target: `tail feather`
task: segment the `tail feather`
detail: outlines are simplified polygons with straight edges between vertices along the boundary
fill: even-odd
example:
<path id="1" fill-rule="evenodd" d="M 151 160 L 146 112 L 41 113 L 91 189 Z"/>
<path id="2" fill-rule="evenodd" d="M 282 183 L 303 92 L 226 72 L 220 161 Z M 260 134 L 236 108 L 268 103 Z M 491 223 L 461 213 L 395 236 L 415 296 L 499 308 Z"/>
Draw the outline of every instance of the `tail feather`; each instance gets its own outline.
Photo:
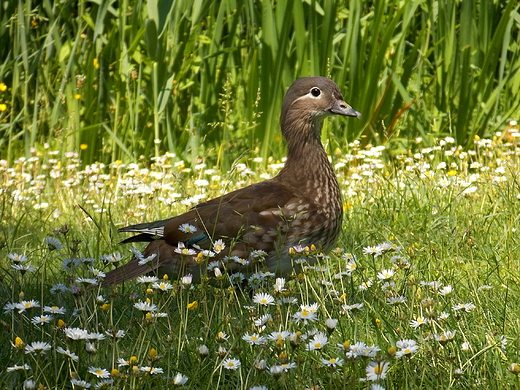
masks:
<path id="1" fill-rule="evenodd" d="M 127 226 L 119 229 L 119 232 L 147 233 L 152 235 L 154 234 L 162 236 L 162 233 L 165 225 L 170 221 L 176 217 L 144 223 Z"/>
<path id="2" fill-rule="evenodd" d="M 150 234 L 146 233 L 142 233 L 125 239 L 120 242 L 120 244 L 124 244 L 138 242 L 151 242 L 159 238 L 155 236 L 151 236 Z"/>
<path id="3" fill-rule="evenodd" d="M 127 238 L 120 243 L 123 244 L 137 242 L 150 242 L 154 240 L 162 238 L 164 235 L 164 227 L 172 218 L 148 223 L 144 223 L 127 226 L 119 229 L 119 232 L 138 233 L 137 235 Z"/>
<path id="4" fill-rule="evenodd" d="M 127 280 L 131 280 L 132 279 L 144 275 L 154 270 L 149 265 L 139 265 L 139 260 L 135 258 L 128 263 L 108 272 L 103 280 L 103 287 L 120 284 Z"/>

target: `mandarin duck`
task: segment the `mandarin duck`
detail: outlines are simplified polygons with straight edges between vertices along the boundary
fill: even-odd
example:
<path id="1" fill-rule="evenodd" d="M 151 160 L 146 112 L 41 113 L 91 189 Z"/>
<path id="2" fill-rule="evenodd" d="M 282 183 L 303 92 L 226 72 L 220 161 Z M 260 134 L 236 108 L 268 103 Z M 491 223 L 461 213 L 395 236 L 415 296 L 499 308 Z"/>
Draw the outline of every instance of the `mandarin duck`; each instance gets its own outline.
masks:
<path id="1" fill-rule="evenodd" d="M 167 275 L 176 278 L 191 274 L 193 282 L 200 282 L 201 278 L 208 277 L 210 282 L 237 273 L 247 276 L 263 269 L 280 276 L 287 276 L 300 266 L 294 263 L 289 251 L 295 247 L 314 246 L 325 253 L 333 247 L 341 231 L 343 209 L 340 189 L 334 172 L 320 139 L 323 119 L 331 114 L 361 118 L 361 114 L 345 102 L 338 86 L 330 79 L 323 77 L 304 77 L 295 81 L 287 91 L 283 101 L 280 122 L 282 133 L 287 143 L 288 154 L 283 168 L 274 178 L 239 189 L 219 197 L 199 204 L 186 213 L 168 219 L 120 228 L 120 232 L 139 233 L 122 242 L 150 242 L 144 251 L 136 253 L 131 261 L 107 273 L 104 282 L 105 286 L 118 284 L 145 274 Z"/>

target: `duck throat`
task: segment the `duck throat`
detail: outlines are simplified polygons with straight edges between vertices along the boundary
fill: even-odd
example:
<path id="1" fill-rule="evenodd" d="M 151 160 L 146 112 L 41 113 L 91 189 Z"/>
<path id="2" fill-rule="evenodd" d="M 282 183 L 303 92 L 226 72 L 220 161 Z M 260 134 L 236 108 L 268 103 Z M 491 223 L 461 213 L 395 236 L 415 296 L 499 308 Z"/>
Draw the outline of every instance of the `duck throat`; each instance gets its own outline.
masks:
<path id="1" fill-rule="evenodd" d="M 342 214 L 342 206 L 341 193 L 335 173 L 324 149 L 320 139 L 321 121 L 317 123 L 310 122 L 307 129 L 300 128 L 296 129 L 297 134 L 289 132 L 287 137 L 288 149 L 287 159 L 283 169 L 279 173 L 278 178 L 285 184 L 297 189 L 300 194 L 310 199 L 326 214 Z"/>

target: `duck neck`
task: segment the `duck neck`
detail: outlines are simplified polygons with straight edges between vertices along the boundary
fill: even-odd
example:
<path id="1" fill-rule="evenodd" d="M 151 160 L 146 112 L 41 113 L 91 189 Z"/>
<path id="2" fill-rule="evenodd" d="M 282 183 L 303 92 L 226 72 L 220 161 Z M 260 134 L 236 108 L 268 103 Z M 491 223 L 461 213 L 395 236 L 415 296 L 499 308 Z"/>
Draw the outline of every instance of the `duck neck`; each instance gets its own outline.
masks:
<path id="1" fill-rule="evenodd" d="M 321 176 L 326 173 L 332 172 L 332 168 L 321 141 L 316 136 L 309 136 L 304 139 L 301 138 L 296 141 L 288 141 L 288 150 L 286 162 L 282 171 L 284 175 L 289 175 L 299 181 L 318 181 Z"/>
<path id="2" fill-rule="evenodd" d="M 318 204 L 325 204 L 326 207 L 330 207 L 332 202 L 335 209 L 342 209 L 340 190 L 333 168 L 330 163 L 320 139 L 321 128 L 322 120 L 319 121 L 310 121 L 306 122 L 306 126 L 284 128 L 284 134 L 287 140 L 288 151 L 286 163 L 280 172 L 278 178 L 287 184 L 297 188 L 301 193 L 314 201 Z"/>

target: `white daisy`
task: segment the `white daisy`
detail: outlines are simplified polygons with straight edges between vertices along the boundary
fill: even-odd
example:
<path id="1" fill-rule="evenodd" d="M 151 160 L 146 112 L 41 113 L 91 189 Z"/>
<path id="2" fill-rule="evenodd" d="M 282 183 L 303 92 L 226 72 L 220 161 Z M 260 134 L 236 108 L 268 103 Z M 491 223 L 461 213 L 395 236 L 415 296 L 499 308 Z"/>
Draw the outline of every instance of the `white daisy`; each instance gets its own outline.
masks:
<path id="1" fill-rule="evenodd" d="M 88 339 L 88 337 L 89 333 L 85 330 L 80 328 L 65 328 L 64 331 L 65 335 L 69 338 L 73 340 L 83 340 Z"/>
<path id="2" fill-rule="evenodd" d="M 189 378 L 186 376 L 180 373 L 177 373 L 174 377 L 172 381 L 174 386 L 181 386 L 185 384 L 188 380 Z"/>
<path id="3" fill-rule="evenodd" d="M 100 270 L 93 267 L 89 267 L 90 270 L 96 278 L 102 279 L 105 278 L 106 274 Z"/>
<path id="4" fill-rule="evenodd" d="M 392 304 L 398 304 L 407 302 L 407 298 L 404 296 L 398 296 L 396 297 L 391 297 L 387 298 L 387 303 Z"/>
<path id="5" fill-rule="evenodd" d="M 104 334 L 95 332 L 89 332 L 87 338 L 90 340 L 105 340 L 106 338 L 106 336 Z"/>
<path id="6" fill-rule="evenodd" d="M 151 287 L 151 288 L 156 289 L 163 291 L 167 291 L 173 289 L 173 285 L 171 283 L 162 281 L 160 282 L 154 282 Z"/>
<path id="7" fill-rule="evenodd" d="M 148 312 L 152 312 L 157 310 L 157 306 L 154 304 L 149 303 L 151 302 L 138 302 L 134 304 L 134 307 L 139 310 Z"/>
<path id="8" fill-rule="evenodd" d="M 229 339 L 229 335 L 224 332 L 221 331 L 217 333 L 216 341 L 220 343 L 222 343 L 228 340 Z"/>
<path id="9" fill-rule="evenodd" d="M 258 318 L 259 319 L 254 320 L 254 325 L 258 327 L 261 327 L 265 325 L 272 317 L 270 314 L 265 314 Z"/>
<path id="10" fill-rule="evenodd" d="M 267 336 L 269 340 L 275 341 L 280 340 L 284 340 L 288 338 L 291 334 L 290 332 L 286 331 L 274 331 Z"/>
<path id="11" fill-rule="evenodd" d="M 74 388 L 85 389 L 89 389 L 91 386 L 92 385 L 88 382 L 84 380 L 80 380 L 72 377 L 71 382 Z"/>
<path id="12" fill-rule="evenodd" d="M 275 292 L 279 292 L 286 291 L 284 287 L 285 285 L 285 278 L 276 278 L 275 284 L 274 287 Z"/>
<path id="13" fill-rule="evenodd" d="M 380 255 L 382 252 L 376 247 L 369 246 L 364 248 L 363 249 L 363 254 L 368 254 L 372 255 L 376 257 Z"/>
<path id="14" fill-rule="evenodd" d="M 306 349 L 309 351 L 317 350 L 321 349 L 326 345 L 328 344 L 328 340 L 327 336 L 323 333 L 319 331 L 307 345 Z"/>
<path id="15" fill-rule="evenodd" d="M 245 278 L 244 274 L 240 272 L 237 272 L 230 275 L 229 276 L 230 282 L 235 285 L 240 285 L 245 279 Z"/>
<path id="16" fill-rule="evenodd" d="M 446 285 L 448 286 L 444 286 L 442 289 L 438 290 L 438 294 L 445 296 L 451 294 L 453 291 L 453 289 L 451 285 Z"/>
<path id="17" fill-rule="evenodd" d="M 180 225 L 178 229 L 182 232 L 184 233 L 188 233 L 189 234 L 197 232 L 198 229 L 194 226 L 187 223 L 183 223 L 185 224 Z"/>
<path id="18" fill-rule="evenodd" d="M 219 253 L 224 250 L 226 246 L 223 240 L 221 239 L 219 239 L 215 241 L 213 245 L 213 250 L 215 253 Z"/>
<path id="19" fill-rule="evenodd" d="M 64 307 L 52 306 L 46 306 L 44 307 L 44 311 L 45 313 L 58 314 L 64 314 L 66 313 L 66 309 Z"/>
<path id="20" fill-rule="evenodd" d="M 158 254 L 154 253 L 147 257 L 145 257 L 141 256 L 140 258 L 138 257 L 140 260 L 138 261 L 138 265 L 145 265 L 153 260 L 157 255 Z"/>
<path id="21" fill-rule="evenodd" d="M 79 361 L 79 356 L 67 349 L 68 350 L 66 350 L 61 347 L 57 347 L 55 351 L 66 356 L 72 360 L 77 361 Z"/>
<path id="22" fill-rule="evenodd" d="M 242 336 L 242 339 L 248 342 L 249 344 L 254 345 L 260 345 L 265 344 L 266 340 L 267 339 L 263 336 L 258 335 L 260 334 L 254 333 L 250 335 L 248 334 L 246 334 Z"/>
<path id="23" fill-rule="evenodd" d="M 240 360 L 231 358 L 226 358 L 222 363 L 222 367 L 227 369 L 230 370 L 237 370 L 241 365 L 241 364 Z"/>
<path id="24" fill-rule="evenodd" d="M 344 363 L 344 359 L 338 358 L 328 358 L 330 359 L 321 358 L 321 362 L 326 366 L 331 367 L 342 366 Z"/>
<path id="25" fill-rule="evenodd" d="M 48 323 L 53 320 L 53 317 L 50 315 L 43 315 L 39 316 L 36 316 L 31 319 L 31 322 L 35 325 L 42 325 Z"/>
<path id="26" fill-rule="evenodd" d="M 64 247 L 63 246 L 59 240 L 53 237 L 46 237 L 45 240 L 45 242 L 48 246 L 49 250 L 60 250 Z"/>
<path id="27" fill-rule="evenodd" d="M 49 350 L 51 349 L 51 345 L 48 343 L 39 341 L 35 341 L 30 344 L 25 346 L 25 352 L 26 354 L 33 353 L 44 353 Z"/>
<path id="28" fill-rule="evenodd" d="M 104 332 L 110 337 L 112 337 L 116 339 L 120 339 L 124 337 L 126 334 L 127 333 L 123 330 L 111 329 Z"/>
<path id="29" fill-rule="evenodd" d="M 192 284 L 193 276 L 192 274 L 187 274 L 181 278 L 181 284 L 186 285 L 190 285 Z"/>
<path id="30" fill-rule="evenodd" d="M 117 263 L 122 260 L 122 256 L 121 253 L 117 252 L 114 253 L 106 255 L 101 255 L 100 258 L 104 263 Z"/>
<path id="31" fill-rule="evenodd" d="M 326 319 L 325 323 L 329 331 L 333 331 L 337 326 L 338 325 L 338 321 L 337 319 L 329 318 L 327 319 Z"/>
<path id="32" fill-rule="evenodd" d="M 19 271 L 20 271 L 22 275 L 26 272 L 35 272 L 37 268 L 33 266 L 26 265 L 20 264 L 12 264 L 11 266 L 14 270 Z"/>
<path id="33" fill-rule="evenodd" d="M 395 356 L 398 358 L 403 356 L 412 354 L 418 351 L 419 348 L 415 340 L 408 339 L 404 339 L 396 342 L 396 347 L 400 349 L 396 354 Z"/>
<path id="34" fill-rule="evenodd" d="M 417 319 L 410 322 L 410 327 L 417 329 L 419 326 L 427 324 L 429 322 L 427 318 L 421 317 L 417 317 Z"/>
<path id="35" fill-rule="evenodd" d="M 39 302 L 35 300 L 32 300 L 26 301 L 25 300 L 15 304 L 15 308 L 17 309 L 19 313 L 26 312 L 24 311 L 31 308 L 40 307 L 40 303 Z"/>
<path id="36" fill-rule="evenodd" d="M 79 277 L 75 279 L 75 283 L 82 284 L 86 285 L 97 286 L 99 283 L 97 279 Z"/>
<path id="37" fill-rule="evenodd" d="M 370 278 L 369 280 L 365 281 L 365 282 L 358 286 L 359 290 L 363 291 L 366 290 L 372 286 L 373 282 Z"/>
<path id="38" fill-rule="evenodd" d="M 7 367 L 6 371 L 8 372 L 12 372 L 24 370 L 26 371 L 31 369 L 31 368 L 28 364 L 25 364 L 21 365 L 16 365 L 8 367 Z"/>
<path id="39" fill-rule="evenodd" d="M 384 280 L 389 279 L 393 277 L 395 273 L 395 270 L 391 269 L 383 269 L 382 271 L 377 274 L 377 276 L 380 280 Z"/>
<path id="40" fill-rule="evenodd" d="M 95 367 L 90 366 L 92 367 L 89 367 L 88 372 L 96 376 L 96 377 L 105 379 L 110 377 L 110 374 L 107 369 Z"/>
<path id="41" fill-rule="evenodd" d="M 165 372 L 164 371 L 162 368 L 156 367 L 142 366 L 144 367 L 140 367 L 140 371 L 149 373 L 151 375 L 161 374 Z"/>
<path id="42" fill-rule="evenodd" d="M 183 242 L 179 242 L 177 246 L 178 247 L 174 249 L 174 252 L 178 253 L 184 256 L 191 256 L 196 255 L 196 251 L 194 249 L 188 248 L 187 248 Z"/>
<path id="43" fill-rule="evenodd" d="M 266 306 L 269 305 L 274 305 L 275 300 L 274 297 L 267 293 L 259 293 L 254 295 L 253 300 L 255 303 Z"/>
<path id="44" fill-rule="evenodd" d="M 7 257 L 16 263 L 24 262 L 28 261 L 28 260 L 27 256 L 23 255 L 20 255 L 16 253 L 11 253 L 7 255 Z"/>
<path id="45" fill-rule="evenodd" d="M 368 346 L 365 342 L 358 342 L 350 345 L 350 349 L 346 353 L 346 357 L 350 359 L 354 359 L 360 357 L 375 357 L 380 350 L 380 348 L 375 345 Z M 339 346 L 343 349 L 344 347 L 341 343 Z"/>
<path id="46" fill-rule="evenodd" d="M 350 311 L 361 310 L 363 309 L 364 305 L 364 303 L 354 303 L 356 304 L 348 305 L 342 305 L 342 308 L 344 312 Z"/>
<path id="47" fill-rule="evenodd" d="M 159 280 L 158 277 L 154 276 L 141 276 L 136 279 L 137 283 L 143 283 L 141 284 L 148 283 L 154 283 L 158 281 Z"/>
<path id="48" fill-rule="evenodd" d="M 293 319 L 294 319 L 296 323 L 302 321 L 306 324 L 308 322 L 313 322 L 317 320 L 317 316 L 316 312 L 313 312 L 308 310 L 304 308 L 293 315 Z"/>
<path id="49" fill-rule="evenodd" d="M 389 363 L 385 361 L 381 361 L 377 362 L 375 361 L 371 361 L 366 368 L 366 379 L 370 381 L 375 381 L 385 379 L 387 372 L 389 368 Z"/>

